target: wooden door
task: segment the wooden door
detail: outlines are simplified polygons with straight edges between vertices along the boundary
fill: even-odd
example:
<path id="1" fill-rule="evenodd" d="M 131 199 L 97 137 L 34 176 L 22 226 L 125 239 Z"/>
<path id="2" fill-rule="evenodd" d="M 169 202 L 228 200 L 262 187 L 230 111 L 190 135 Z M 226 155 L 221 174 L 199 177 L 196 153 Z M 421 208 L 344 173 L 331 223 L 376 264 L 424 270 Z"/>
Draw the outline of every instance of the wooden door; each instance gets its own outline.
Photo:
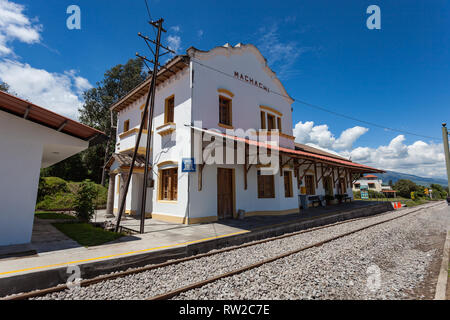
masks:
<path id="1" fill-rule="evenodd" d="M 218 212 L 218 219 L 224 219 L 233 218 L 233 213 L 234 209 L 233 206 L 234 202 L 233 181 L 233 170 L 231 169 L 218 168 L 217 175 L 217 190 Z"/>

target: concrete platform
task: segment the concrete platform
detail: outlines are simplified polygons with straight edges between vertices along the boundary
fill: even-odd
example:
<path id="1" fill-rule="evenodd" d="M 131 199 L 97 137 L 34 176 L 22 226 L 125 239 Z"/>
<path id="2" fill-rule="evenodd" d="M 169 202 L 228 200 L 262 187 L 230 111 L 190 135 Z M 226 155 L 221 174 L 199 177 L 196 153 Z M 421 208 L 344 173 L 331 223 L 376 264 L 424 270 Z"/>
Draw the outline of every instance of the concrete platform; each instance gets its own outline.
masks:
<path id="1" fill-rule="evenodd" d="M 30 246 L 38 254 L 28 257 L 15 257 L 0 260 L 0 297 L 11 294 L 49 287 L 64 283 L 70 275 L 67 271 L 67 266 L 76 265 L 80 267 L 82 279 L 86 279 L 114 271 L 156 263 L 192 255 L 231 245 L 236 245 L 247 242 L 344 220 L 371 215 L 393 210 L 390 202 L 374 202 L 357 201 L 350 203 L 306 210 L 300 213 L 281 216 L 258 216 L 248 217 L 242 220 L 224 220 L 214 223 L 191 225 L 184 225 L 174 224 L 148 219 L 145 226 L 146 233 L 123 237 L 111 243 L 99 246 L 86 248 L 81 246 L 69 239 L 65 239 L 50 224 L 39 228 L 48 228 L 48 233 L 43 232 L 42 237 L 36 236 Z M 129 228 L 139 228 L 139 220 L 131 219 L 125 219 L 123 225 Z M 60 240 L 56 241 L 48 235 L 56 231 L 54 235 Z M 47 241 L 38 241 L 46 237 Z"/>

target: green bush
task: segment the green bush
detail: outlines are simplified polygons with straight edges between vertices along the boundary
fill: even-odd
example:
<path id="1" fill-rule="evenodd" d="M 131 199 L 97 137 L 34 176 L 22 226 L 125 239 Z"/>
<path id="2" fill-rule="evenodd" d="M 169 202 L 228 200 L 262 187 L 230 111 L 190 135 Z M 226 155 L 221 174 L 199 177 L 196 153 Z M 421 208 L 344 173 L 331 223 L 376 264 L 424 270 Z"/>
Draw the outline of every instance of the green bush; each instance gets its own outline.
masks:
<path id="1" fill-rule="evenodd" d="M 75 199 L 75 194 L 58 192 L 59 193 L 48 195 L 46 195 L 43 200 L 39 201 L 36 206 L 37 211 L 38 210 L 56 210 L 69 209 L 73 208 L 74 203 Z"/>
<path id="2" fill-rule="evenodd" d="M 428 202 L 428 200 L 422 199 L 416 199 L 414 200 L 407 200 L 406 202 L 406 206 L 409 207 L 413 207 L 419 205 L 424 204 Z"/>
<path id="3" fill-rule="evenodd" d="M 36 207 L 37 210 L 53 210 L 74 209 L 74 204 L 76 196 L 80 188 L 81 182 L 69 182 L 57 177 L 42 177 L 39 182 L 38 197 Z M 95 184 L 95 188 L 97 195 L 94 201 L 96 208 L 103 208 L 106 206 L 107 198 L 107 188 L 100 185 Z"/>
<path id="4" fill-rule="evenodd" d="M 369 198 L 385 198 L 385 195 L 383 193 L 375 191 L 376 190 L 368 190 Z"/>
<path id="5" fill-rule="evenodd" d="M 108 191 L 107 188 L 99 184 L 95 184 L 96 192 L 97 192 L 97 196 L 94 202 L 97 208 L 101 207 L 105 207 L 107 200 Z"/>
<path id="6" fill-rule="evenodd" d="M 354 199 L 361 199 L 361 191 L 354 191 L 353 194 Z"/>
<path id="7" fill-rule="evenodd" d="M 43 177 L 45 178 L 40 177 L 39 181 L 38 192 L 38 201 L 42 201 L 46 196 L 53 195 L 57 193 L 64 192 L 68 192 L 68 188 L 67 183 L 66 181 L 60 178 L 56 177 Z"/>
<path id="8" fill-rule="evenodd" d="M 75 211 L 77 216 L 79 220 L 85 222 L 89 222 L 94 214 L 95 206 L 95 202 L 94 202 L 97 197 L 98 192 L 95 183 L 89 180 L 82 181 L 79 186 L 79 189 L 75 197 L 74 206 Z"/>
<path id="9" fill-rule="evenodd" d="M 445 188 L 438 184 L 431 184 L 430 189 L 432 189 L 432 196 L 434 200 L 445 199 L 447 198 L 447 193 L 445 189 Z"/>
<path id="10" fill-rule="evenodd" d="M 399 179 L 394 185 L 394 190 L 397 190 L 397 194 L 402 197 L 407 198 L 411 198 L 411 192 L 419 192 L 419 195 L 423 193 L 423 189 L 412 181 L 407 179 Z"/>

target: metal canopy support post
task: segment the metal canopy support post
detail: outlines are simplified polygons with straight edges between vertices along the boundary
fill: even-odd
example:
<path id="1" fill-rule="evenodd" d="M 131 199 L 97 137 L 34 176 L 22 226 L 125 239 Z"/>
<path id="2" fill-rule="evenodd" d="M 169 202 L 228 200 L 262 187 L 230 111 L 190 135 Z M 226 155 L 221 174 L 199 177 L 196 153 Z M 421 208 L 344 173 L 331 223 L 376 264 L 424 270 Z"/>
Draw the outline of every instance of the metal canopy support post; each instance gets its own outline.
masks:
<path id="1" fill-rule="evenodd" d="M 446 125 L 446 123 L 443 123 L 442 126 L 442 130 L 444 149 L 444 153 L 445 155 L 447 172 L 448 184 L 450 187 L 450 151 L 449 153 L 448 131 Z"/>

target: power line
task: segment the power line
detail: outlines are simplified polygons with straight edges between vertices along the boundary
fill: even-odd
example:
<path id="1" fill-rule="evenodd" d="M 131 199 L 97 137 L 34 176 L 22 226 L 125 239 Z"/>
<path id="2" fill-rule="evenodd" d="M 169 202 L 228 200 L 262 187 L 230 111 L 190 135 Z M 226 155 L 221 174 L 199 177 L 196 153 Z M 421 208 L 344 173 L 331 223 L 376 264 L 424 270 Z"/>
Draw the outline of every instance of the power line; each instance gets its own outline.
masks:
<path id="1" fill-rule="evenodd" d="M 154 20 L 152 19 L 149 7 L 148 2 L 147 0 L 144 0 L 146 7 L 147 11 L 150 21 Z"/>
<path id="2" fill-rule="evenodd" d="M 150 21 L 153 21 L 153 19 L 152 19 L 149 7 L 148 0 L 144 0 L 146 7 L 146 8 Z M 156 39 L 156 30 L 155 32 L 154 28 L 151 28 L 153 31 Z"/>
<path id="3" fill-rule="evenodd" d="M 419 134 L 403 130 L 393 128 L 372 122 L 367 121 L 363 120 L 340 113 L 333 111 L 321 106 L 309 103 L 305 101 L 291 97 L 275 91 L 268 89 L 270 94 L 271 93 L 287 98 L 292 99 L 296 102 L 312 108 L 313 108 L 344 118 L 362 123 L 368 125 L 391 131 L 424 138 L 435 140 L 441 140 L 440 138 Z M 247 84 L 247 85 L 251 86 L 251 84 L 242 79 L 236 78 L 235 76 L 223 71 L 214 68 L 210 66 L 204 64 L 192 58 L 192 61 L 207 68 L 224 75 Z"/>

